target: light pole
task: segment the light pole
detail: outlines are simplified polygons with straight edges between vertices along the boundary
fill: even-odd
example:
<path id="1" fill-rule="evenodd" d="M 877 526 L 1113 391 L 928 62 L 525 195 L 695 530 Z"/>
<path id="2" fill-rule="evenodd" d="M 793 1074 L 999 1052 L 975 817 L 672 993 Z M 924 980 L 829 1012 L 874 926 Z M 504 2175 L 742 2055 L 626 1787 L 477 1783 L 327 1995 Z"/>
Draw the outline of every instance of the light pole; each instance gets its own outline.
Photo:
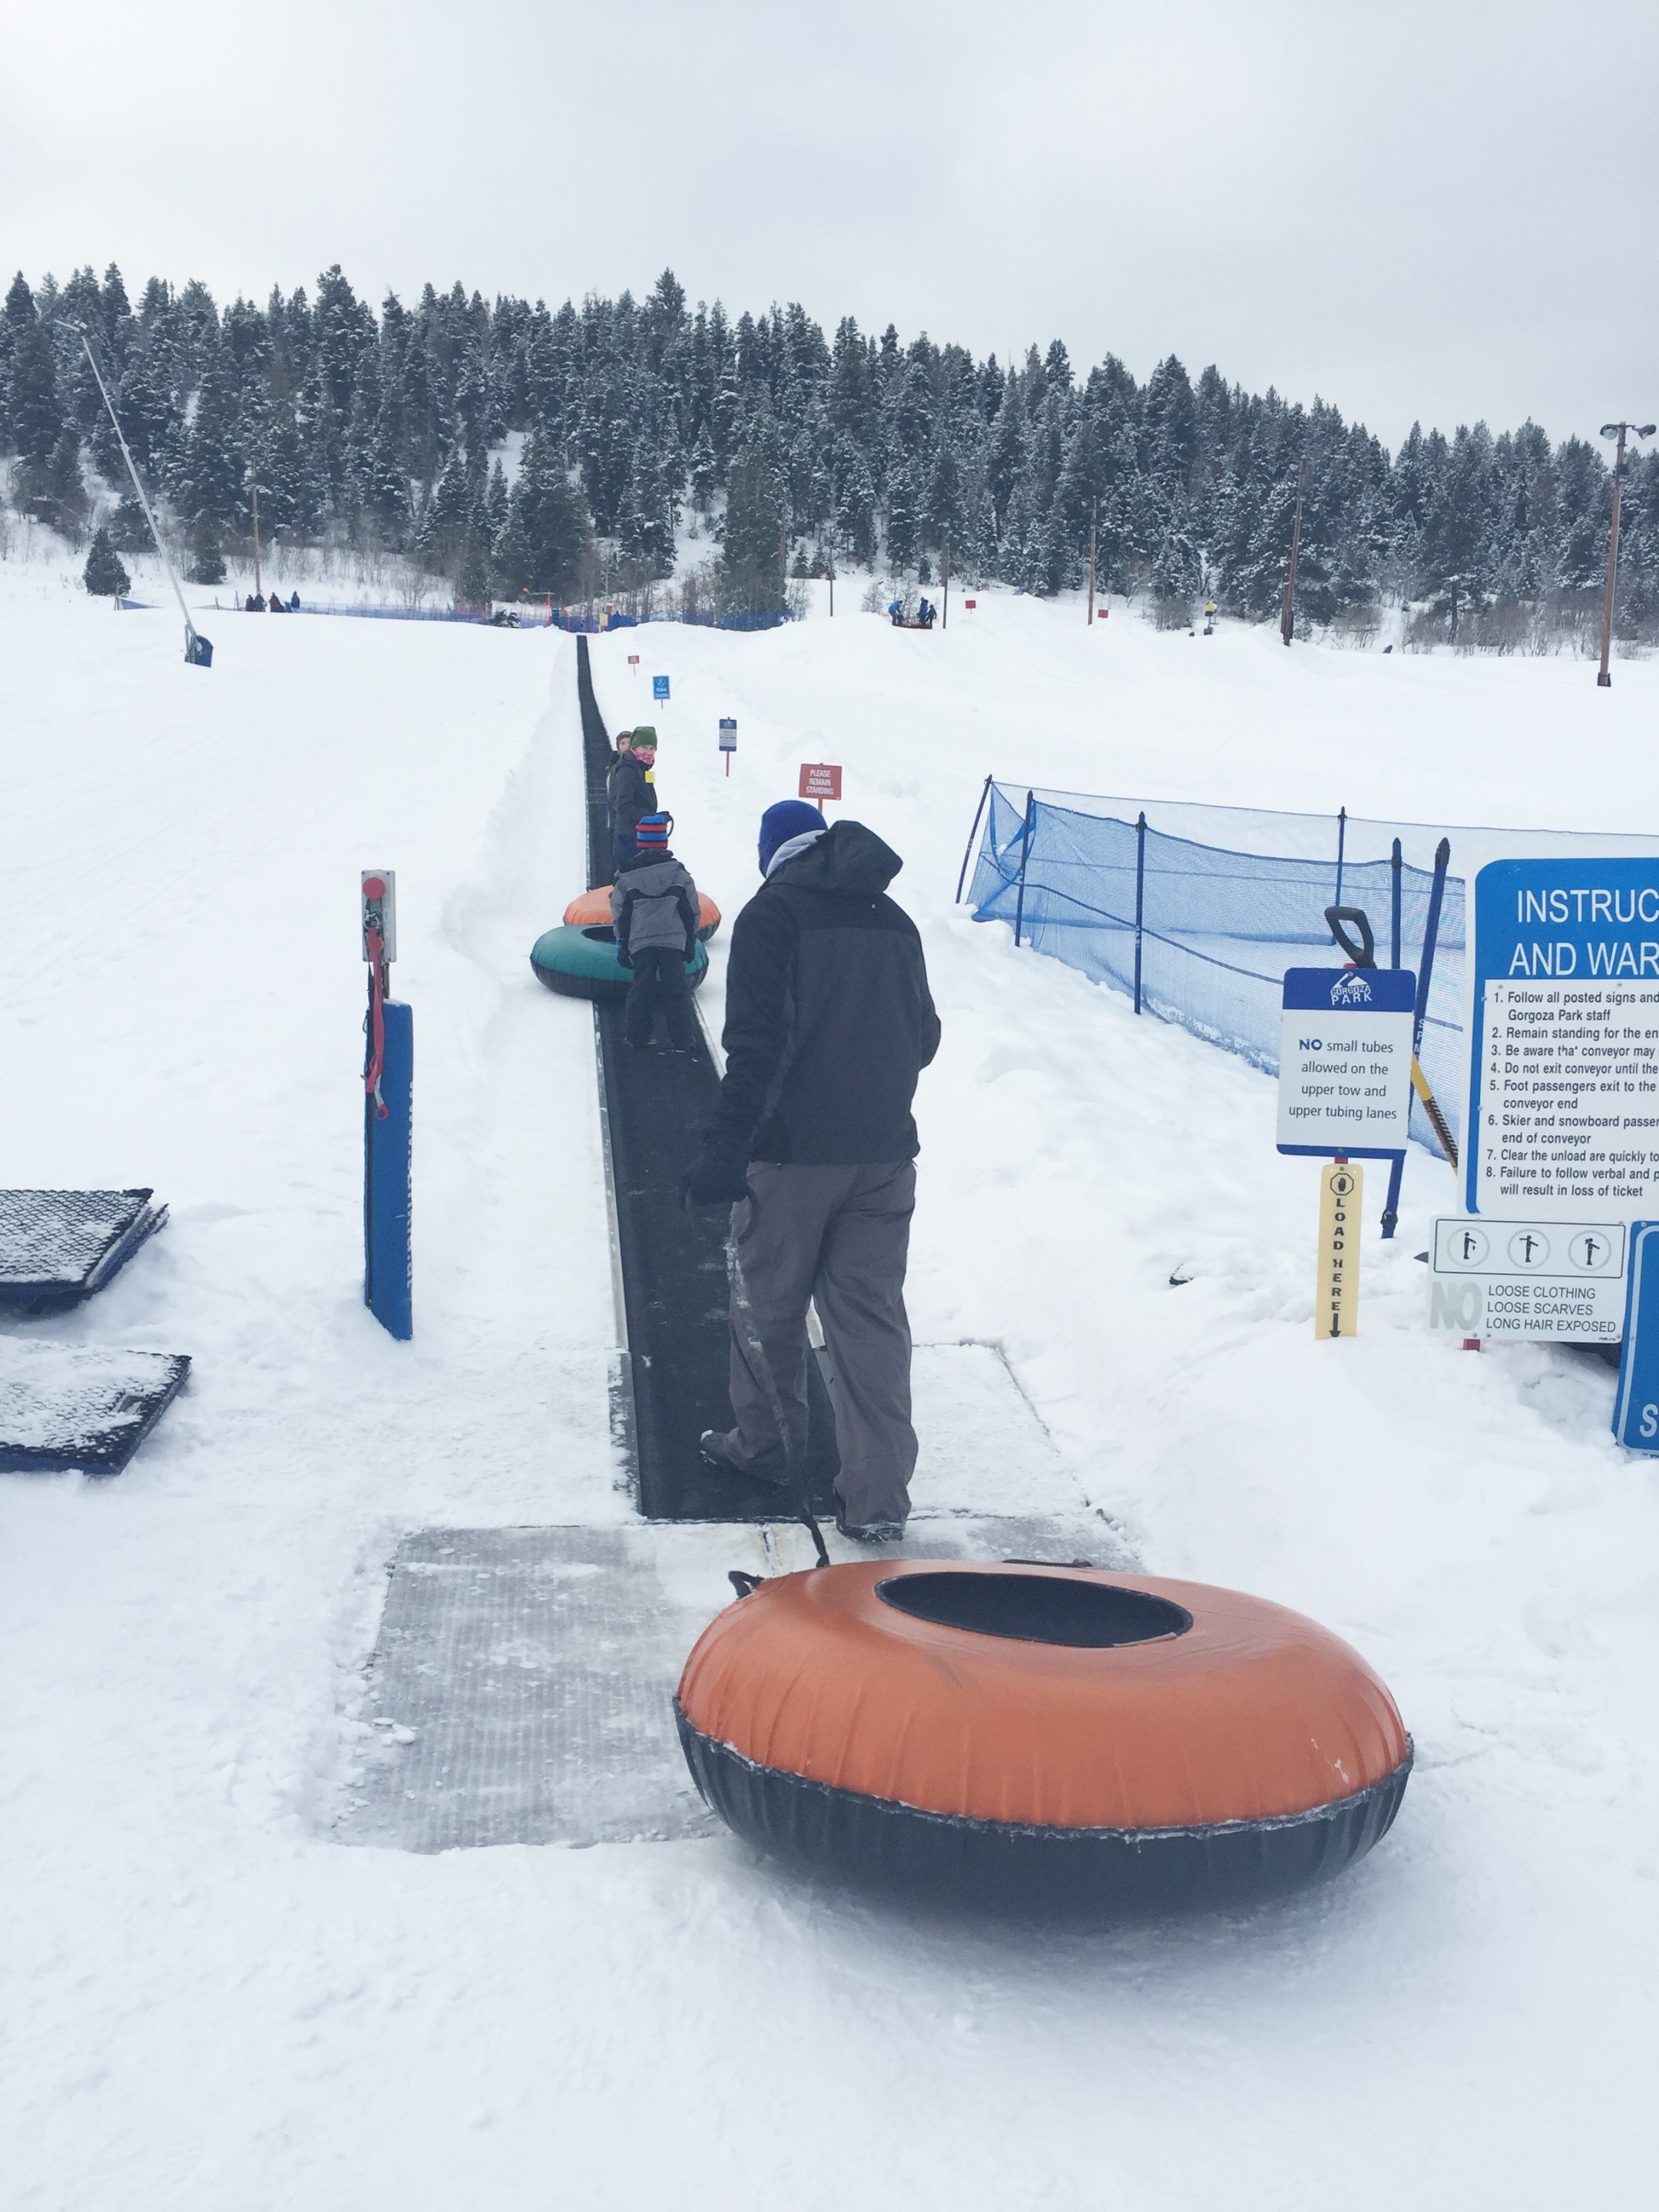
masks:
<path id="1" fill-rule="evenodd" d="M 1613 482 L 1612 506 L 1602 622 L 1601 660 L 1597 681 L 1598 688 L 1610 688 L 1609 658 L 1616 581 L 1622 471 L 1627 434 L 1641 440 L 1655 435 L 1656 424 L 1639 425 L 1623 420 L 1601 426 L 1600 435 L 1605 440 L 1617 440 Z"/>
<path id="2" fill-rule="evenodd" d="M 256 473 L 251 471 L 249 479 L 252 498 L 252 510 L 255 597 L 256 600 L 262 598 L 261 568 L 261 552 L 259 533 L 258 500 L 259 487 Z"/>

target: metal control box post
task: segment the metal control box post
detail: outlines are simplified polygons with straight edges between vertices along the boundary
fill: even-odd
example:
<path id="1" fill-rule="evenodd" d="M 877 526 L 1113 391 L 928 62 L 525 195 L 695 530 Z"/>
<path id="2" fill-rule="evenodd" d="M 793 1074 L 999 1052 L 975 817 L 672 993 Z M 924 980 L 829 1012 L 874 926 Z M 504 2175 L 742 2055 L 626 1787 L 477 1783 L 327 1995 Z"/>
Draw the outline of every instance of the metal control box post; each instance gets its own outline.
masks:
<path id="1" fill-rule="evenodd" d="M 362 871 L 360 886 L 362 953 L 369 970 L 364 1076 L 364 1300 L 392 1336 L 404 1341 L 412 1337 L 412 1007 L 389 998 L 389 968 L 397 951 L 394 873 L 387 869 Z"/>

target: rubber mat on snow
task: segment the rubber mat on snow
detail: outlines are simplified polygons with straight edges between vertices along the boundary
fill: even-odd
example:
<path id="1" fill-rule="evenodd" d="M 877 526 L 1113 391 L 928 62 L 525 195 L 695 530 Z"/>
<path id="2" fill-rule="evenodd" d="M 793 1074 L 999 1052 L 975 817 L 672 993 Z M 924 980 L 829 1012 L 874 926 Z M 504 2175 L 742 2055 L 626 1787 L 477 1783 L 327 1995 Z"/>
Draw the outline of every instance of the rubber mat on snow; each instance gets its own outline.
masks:
<path id="1" fill-rule="evenodd" d="M 191 1364 L 188 1356 L 52 1344 L 0 1337 L 0 1472 L 81 1472 L 100 1476 L 120 1474 L 185 1382 Z"/>
<path id="2" fill-rule="evenodd" d="M 703 1627 L 732 1599 L 731 1569 L 765 1577 L 811 1567 L 811 1541 L 799 1525 L 666 1527 L 634 1523 L 617 1528 L 548 1527 L 419 1530 L 404 1538 L 395 1558 L 357 1726 L 359 1741 L 331 1832 L 337 1842 L 426 1852 L 492 1845 L 677 1841 L 719 1832 L 691 1784 L 676 1735 L 672 1698 L 687 1655 Z M 1117 1534 L 1096 1514 L 1059 1516 L 918 1516 L 903 1543 L 882 1555 L 951 1559 L 1024 1559 L 1132 1566 Z M 828 1541 L 837 1559 L 869 1555 L 830 1530 Z"/>
<path id="3" fill-rule="evenodd" d="M 68 1310 L 101 1289 L 167 1218 L 167 1207 L 152 1205 L 153 1192 L 148 1188 L 120 1190 L 0 1189 L 0 1308 L 40 1316 Z"/>

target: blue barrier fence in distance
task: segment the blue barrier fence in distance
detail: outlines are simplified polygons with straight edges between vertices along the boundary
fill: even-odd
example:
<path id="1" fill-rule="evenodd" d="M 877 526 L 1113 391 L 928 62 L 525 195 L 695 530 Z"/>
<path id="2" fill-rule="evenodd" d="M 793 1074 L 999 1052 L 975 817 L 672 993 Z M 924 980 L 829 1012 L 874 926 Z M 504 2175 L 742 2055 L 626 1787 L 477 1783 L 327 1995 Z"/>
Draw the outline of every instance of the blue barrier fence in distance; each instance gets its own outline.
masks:
<path id="1" fill-rule="evenodd" d="M 1438 827 L 1172 803 L 1138 803 L 1013 787 L 991 780 L 981 804 L 978 850 L 967 896 L 976 920 L 1006 920 L 1023 941 L 1128 994 L 1137 1006 L 1242 1056 L 1270 1074 L 1278 1071 L 1283 970 L 1292 965 L 1340 963 L 1323 915 L 1328 905 L 1364 907 L 1374 924 L 1379 962 L 1419 969 L 1430 914 Z M 1447 873 L 1419 1057 L 1455 1135 L 1462 1133 L 1464 881 Z M 1441 1148 L 1413 1099 L 1412 1133 L 1437 1155 Z"/>

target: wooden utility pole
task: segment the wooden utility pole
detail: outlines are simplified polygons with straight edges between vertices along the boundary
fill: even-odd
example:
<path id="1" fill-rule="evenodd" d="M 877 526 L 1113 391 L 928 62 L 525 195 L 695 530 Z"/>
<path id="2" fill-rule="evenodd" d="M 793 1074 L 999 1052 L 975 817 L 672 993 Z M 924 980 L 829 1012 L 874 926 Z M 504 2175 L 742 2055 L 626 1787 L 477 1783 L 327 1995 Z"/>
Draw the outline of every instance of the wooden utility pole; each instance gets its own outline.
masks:
<path id="1" fill-rule="evenodd" d="M 1292 641 L 1295 602 L 1305 485 L 1306 466 L 1304 459 L 1298 470 L 1297 498 L 1287 579 L 1282 602 L 1280 627 L 1282 643 L 1288 648 Z"/>
<path id="2" fill-rule="evenodd" d="M 1625 421 L 1602 425 L 1601 438 L 1617 441 L 1613 474 L 1609 538 L 1607 563 L 1598 688 L 1611 688 L 1609 665 L 1612 626 L 1614 607 L 1620 514 L 1622 471 L 1627 434 L 1640 440 L 1655 434 L 1656 424 L 1641 426 Z"/>
<path id="3" fill-rule="evenodd" d="M 829 618 L 834 618 L 834 589 L 835 577 L 833 538 L 826 541 L 826 570 L 829 586 Z"/>
<path id="4" fill-rule="evenodd" d="M 941 554 L 943 603 L 941 619 L 941 631 L 948 628 L 948 611 L 951 565 L 949 528 L 944 533 Z"/>
<path id="5" fill-rule="evenodd" d="M 256 599 L 262 597 L 258 510 L 258 488 L 256 478 L 252 486 L 253 552 L 255 591 Z"/>
<path id="6" fill-rule="evenodd" d="M 1089 554 L 1087 606 L 1087 624 L 1091 632 L 1094 617 L 1097 569 L 1097 507 L 1091 524 Z"/>

